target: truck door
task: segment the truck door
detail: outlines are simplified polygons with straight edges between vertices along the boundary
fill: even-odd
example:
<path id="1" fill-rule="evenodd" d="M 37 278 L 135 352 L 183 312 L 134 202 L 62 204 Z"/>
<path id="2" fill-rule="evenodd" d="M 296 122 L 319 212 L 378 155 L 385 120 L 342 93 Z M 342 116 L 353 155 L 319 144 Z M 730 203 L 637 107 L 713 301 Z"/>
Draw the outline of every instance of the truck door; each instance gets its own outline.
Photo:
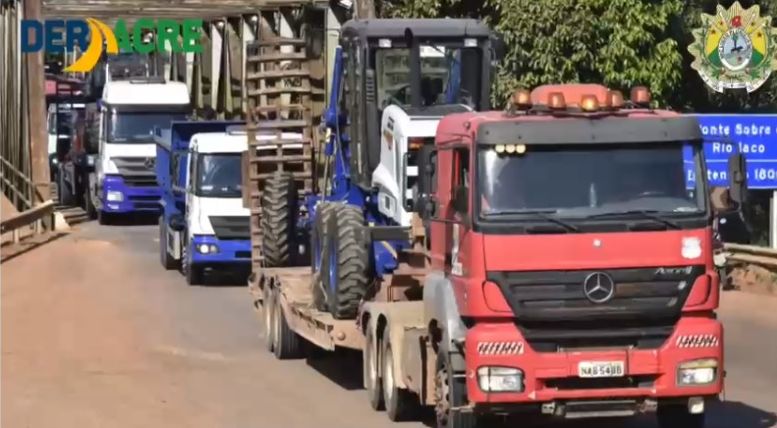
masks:
<path id="1" fill-rule="evenodd" d="M 186 177 L 182 185 L 185 186 L 186 192 L 185 212 L 186 228 L 186 235 L 184 238 L 185 245 L 188 245 L 192 228 L 191 225 L 197 220 L 194 216 L 198 210 L 193 206 L 194 202 L 194 194 L 197 170 L 196 166 L 197 162 L 197 158 L 195 152 L 189 150 L 187 157 Z"/>

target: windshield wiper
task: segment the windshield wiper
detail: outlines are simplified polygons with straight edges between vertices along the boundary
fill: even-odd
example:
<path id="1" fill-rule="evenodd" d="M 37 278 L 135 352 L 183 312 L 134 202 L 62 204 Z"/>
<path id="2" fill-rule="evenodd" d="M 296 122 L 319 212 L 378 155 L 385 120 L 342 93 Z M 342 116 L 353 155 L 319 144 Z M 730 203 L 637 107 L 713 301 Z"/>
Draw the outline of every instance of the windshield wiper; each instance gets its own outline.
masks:
<path id="1" fill-rule="evenodd" d="M 588 216 L 590 218 L 599 218 L 612 217 L 624 215 L 639 214 L 645 217 L 665 225 L 668 227 L 675 229 L 682 229 L 678 224 L 656 214 L 660 211 L 652 210 L 623 210 L 621 211 L 617 211 L 595 214 Z"/>
<path id="2" fill-rule="evenodd" d="M 513 210 L 493 211 L 485 213 L 488 215 L 533 215 L 561 226 L 567 230 L 575 232 L 580 232 L 579 228 L 569 223 L 563 221 L 549 214 L 556 214 L 559 210 L 549 209 L 538 209 L 536 210 Z"/>

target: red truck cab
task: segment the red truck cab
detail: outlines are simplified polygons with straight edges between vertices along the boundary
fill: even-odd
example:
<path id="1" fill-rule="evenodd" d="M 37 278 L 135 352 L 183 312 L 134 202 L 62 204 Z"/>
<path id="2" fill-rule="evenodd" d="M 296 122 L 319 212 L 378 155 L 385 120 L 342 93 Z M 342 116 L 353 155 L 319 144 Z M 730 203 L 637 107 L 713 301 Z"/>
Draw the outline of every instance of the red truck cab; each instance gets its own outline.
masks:
<path id="1" fill-rule="evenodd" d="M 450 337 L 451 343 L 459 343 L 462 364 L 451 363 L 461 384 L 447 387 L 448 399 L 438 401 L 438 426 L 473 427 L 478 414 L 533 412 L 565 418 L 615 416 L 657 411 L 660 427 L 703 427 L 705 402 L 718 397 L 724 385 L 723 327 L 714 314 L 719 302 L 719 277 L 713 264 L 712 221 L 702 136 L 695 117 L 649 108 L 649 91 L 636 87 L 628 101 L 620 93 L 598 85 L 548 85 L 529 91 L 517 91 L 508 111 L 454 114 L 441 119 L 426 171 L 431 197 L 422 213 L 429 227 L 432 269 L 447 277 L 464 330 L 463 337 Z M 446 416 L 455 406 L 476 416 L 468 419 Z M 742 171 L 731 171 L 736 186 L 743 186 Z"/>

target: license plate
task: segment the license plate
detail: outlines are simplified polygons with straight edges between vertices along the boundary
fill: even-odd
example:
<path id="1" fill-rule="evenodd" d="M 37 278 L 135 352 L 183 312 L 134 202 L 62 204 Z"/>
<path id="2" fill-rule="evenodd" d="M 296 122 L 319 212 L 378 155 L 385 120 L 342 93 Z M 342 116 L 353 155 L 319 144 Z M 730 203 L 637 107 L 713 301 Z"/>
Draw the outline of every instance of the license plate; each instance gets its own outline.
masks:
<path id="1" fill-rule="evenodd" d="M 582 378 L 596 378 L 617 377 L 621 377 L 625 375 L 625 364 L 621 360 L 616 362 L 580 362 L 578 369 L 578 375 Z"/>

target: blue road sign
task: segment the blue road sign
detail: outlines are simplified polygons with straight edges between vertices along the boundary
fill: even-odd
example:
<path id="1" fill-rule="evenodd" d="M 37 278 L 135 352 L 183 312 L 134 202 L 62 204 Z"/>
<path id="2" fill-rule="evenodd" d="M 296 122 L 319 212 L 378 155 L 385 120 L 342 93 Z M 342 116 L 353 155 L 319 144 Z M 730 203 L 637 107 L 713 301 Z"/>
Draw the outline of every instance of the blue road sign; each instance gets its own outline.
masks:
<path id="1" fill-rule="evenodd" d="M 710 186 L 728 186 L 727 162 L 730 155 L 741 152 L 745 157 L 746 162 L 748 189 L 777 189 L 777 114 L 697 114 L 705 141 L 705 155 Z M 686 177 L 693 181 L 693 164 L 690 158 L 690 151 L 686 149 Z"/>

